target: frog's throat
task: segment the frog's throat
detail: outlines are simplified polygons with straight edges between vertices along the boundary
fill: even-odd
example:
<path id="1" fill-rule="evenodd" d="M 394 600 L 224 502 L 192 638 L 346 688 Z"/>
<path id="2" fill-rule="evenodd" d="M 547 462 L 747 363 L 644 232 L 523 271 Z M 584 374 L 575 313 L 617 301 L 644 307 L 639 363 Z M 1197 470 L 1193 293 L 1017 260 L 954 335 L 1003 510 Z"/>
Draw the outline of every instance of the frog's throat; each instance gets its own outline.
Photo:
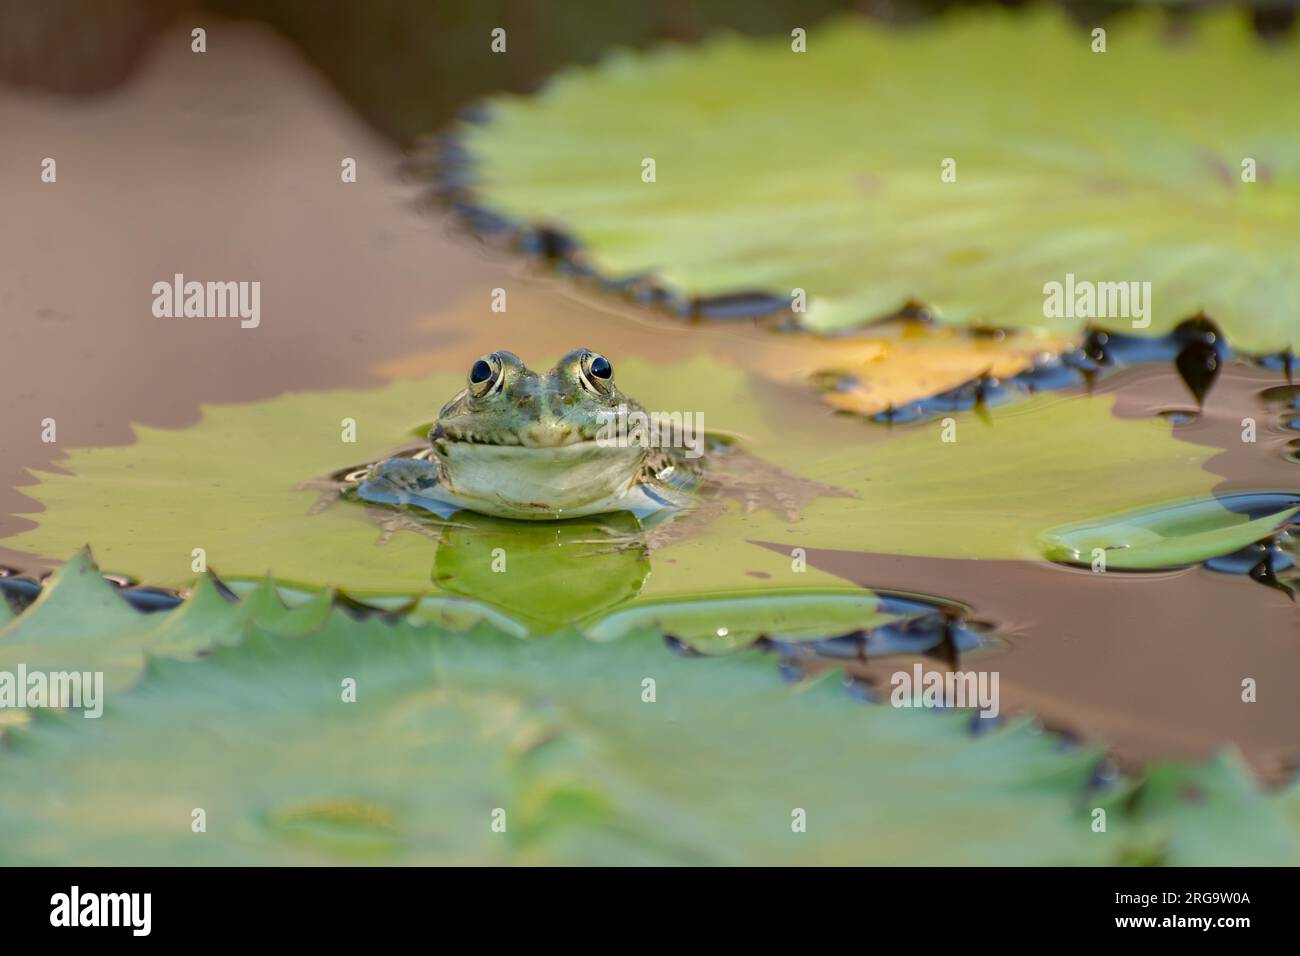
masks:
<path id="1" fill-rule="evenodd" d="M 448 490 L 464 498 L 485 503 L 491 513 L 548 516 L 566 513 L 603 500 L 623 497 L 634 487 L 647 455 L 646 449 L 636 445 L 619 447 L 596 439 L 553 447 L 532 447 L 443 440 L 434 443 L 434 454 Z"/>

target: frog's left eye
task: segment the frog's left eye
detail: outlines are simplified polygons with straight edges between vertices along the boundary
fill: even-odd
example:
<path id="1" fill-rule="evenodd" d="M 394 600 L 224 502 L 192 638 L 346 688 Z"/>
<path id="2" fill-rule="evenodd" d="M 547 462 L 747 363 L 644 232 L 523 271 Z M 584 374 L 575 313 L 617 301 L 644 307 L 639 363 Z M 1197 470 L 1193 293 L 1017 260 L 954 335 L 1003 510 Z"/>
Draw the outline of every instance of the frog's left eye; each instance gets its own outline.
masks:
<path id="1" fill-rule="evenodd" d="M 479 359 L 472 365 L 468 375 L 468 381 L 470 392 L 476 397 L 482 397 L 497 383 L 501 373 L 501 364 L 495 353 Z"/>
<path id="2" fill-rule="evenodd" d="M 612 386 L 613 373 L 611 364 L 605 357 L 595 353 L 588 353 L 583 356 L 580 364 L 581 376 L 583 385 L 592 391 L 599 393 L 607 392 Z"/>

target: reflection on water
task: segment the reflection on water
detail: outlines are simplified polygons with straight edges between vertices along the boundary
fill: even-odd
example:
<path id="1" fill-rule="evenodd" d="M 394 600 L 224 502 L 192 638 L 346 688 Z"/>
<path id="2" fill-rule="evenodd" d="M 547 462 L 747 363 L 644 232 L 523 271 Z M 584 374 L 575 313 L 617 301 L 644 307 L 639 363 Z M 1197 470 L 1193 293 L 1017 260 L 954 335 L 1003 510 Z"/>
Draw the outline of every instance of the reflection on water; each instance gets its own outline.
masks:
<path id="1" fill-rule="evenodd" d="M 512 521 L 462 511 L 442 528 L 435 553 L 432 580 L 440 589 L 483 601 L 510 614 L 533 630 L 545 633 L 627 603 L 639 594 L 651 568 L 647 549 L 634 539 L 640 523 L 631 514 L 617 513 L 591 518 L 539 523 Z"/>

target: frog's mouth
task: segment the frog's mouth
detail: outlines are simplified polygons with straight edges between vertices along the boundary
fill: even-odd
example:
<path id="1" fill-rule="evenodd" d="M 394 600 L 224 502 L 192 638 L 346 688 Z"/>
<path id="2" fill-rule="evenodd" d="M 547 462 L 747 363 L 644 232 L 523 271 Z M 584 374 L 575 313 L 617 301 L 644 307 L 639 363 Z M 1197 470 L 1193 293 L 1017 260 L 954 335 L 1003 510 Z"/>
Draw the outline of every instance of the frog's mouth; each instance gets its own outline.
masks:
<path id="1" fill-rule="evenodd" d="M 594 441 L 598 432 L 594 428 L 587 431 L 569 425 L 539 424 L 523 432 L 487 436 L 470 430 L 450 427 L 438 422 L 429 433 L 429 440 L 435 447 L 440 443 L 455 443 L 543 449 L 572 446 Z"/>
<path id="2" fill-rule="evenodd" d="M 490 504 L 495 512 L 525 517 L 552 517 L 610 499 L 621 498 L 635 485 L 647 452 L 640 446 L 616 446 L 593 438 L 552 445 L 505 444 L 452 438 L 446 434 L 433 439 L 432 448 L 448 490 L 458 495 Z"/>

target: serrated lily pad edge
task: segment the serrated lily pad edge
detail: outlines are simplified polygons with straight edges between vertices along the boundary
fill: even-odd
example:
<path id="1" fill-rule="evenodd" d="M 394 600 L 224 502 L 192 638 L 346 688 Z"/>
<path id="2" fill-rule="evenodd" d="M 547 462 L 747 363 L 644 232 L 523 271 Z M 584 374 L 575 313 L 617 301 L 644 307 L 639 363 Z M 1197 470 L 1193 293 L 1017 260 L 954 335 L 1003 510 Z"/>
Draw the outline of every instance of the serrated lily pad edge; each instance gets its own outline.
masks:
<path id="1" fill-rule="evenodd" d="M 1203 761 L 1154 761 L 1141 773 L 1126 777 L 1119 775 L 1099 745 L 1093 745 L 1097 767 L 1089 786 L 1078 795 L 1081 802 L 1135 814 L 1132 795 L 1141 793 L 1152 773 L 1186 776 L 1190 780 L 1208 774 L 1229 774 L 1241 790 L 1279 810 L 1295 827 L 1296 846 L 1300 846 L 1300 773 L 1273 793 L 1260 789 L 1237 750 L 1229 745 Z M 308 640 L 332 617 L 345 616 L 358 620 L 355 602 L 339 601 L 335 592 L 325 591 L 297 607 L 299 611 L 311 606 L 313 613 L 299 615 L 299 623 L 286 628 L 270 620 L 265 627 L 244 628 L 244 637 L 234 645 L 217 641 L 205 650 L 232 649 L 255 633 L 259 640 Z M 209 570 L 202 575 L 177 613 L 184 613 L 196 596 L 218 606 L 227 601 L 232 611 L 249 599 L 272 603 L 288 615 L 294 613 L 280 598 L 274 582 L 268 577 L 257 590 L 236 603 L 230 600 L 230 593 Z M 431 633 L 472 639 L 476 633 L 503 634 L 488 621 L 480 619 L 467 627 L 450 629 L 428 621 L 416 622 L 405 614 L 375 607 L 363 620 L 375 620 Z M 203 648 L 195 661 L 177 661 L 145 655 L 141 672 L 126 693 L 137 693 L 162 667 L 203 665 Z M 9 756 L 0 754 L 0 759 L 21 759 L 25 727 L 0 727 L 0 740 L 9 744 Z M 993 732 L 1017 732 L 1031 726 L 1066 745 L 1070 738 L 1042 728 L 1030 717 L 1000 722 Z M 87 548 L 64 565 L 74 574 L 92 569 L 97 570 Z M 1145 806 L 1142 811 L 1153 821 L 1138 820 L 1136 825 L 1160 830 L 1162 808 Z M 68 727 L 64 713 L 39 711 L 34 714 L 36 724 L 54 720 Z M 644 631 L 630 637 L 664 639 L 665 653 L 672 652 L 672 643 L 661 633 Z M 989 732 L 973 713 L 968 723 L 972 737 Z M 812 678 L 812 683 L 825 684 L 839 674 L 838 668 Z M 41 599 L 55 601 L 58 571 Z M 139 615 L 142 621 L 159 616 L 132 608 L 124 598 L 123 607 Z M 771 661 L 772 680 L 779 680 L 777 662 Z M 752 657 L 755 649 L 745 648 L 733 653 Z M 4 625 L 8 627 L 21 618 L 21 612 Z M 571 629 L 565 632 L 569 637 L 581 637 Z M 855 697 L 846 685 L 845 697 Z"/>

